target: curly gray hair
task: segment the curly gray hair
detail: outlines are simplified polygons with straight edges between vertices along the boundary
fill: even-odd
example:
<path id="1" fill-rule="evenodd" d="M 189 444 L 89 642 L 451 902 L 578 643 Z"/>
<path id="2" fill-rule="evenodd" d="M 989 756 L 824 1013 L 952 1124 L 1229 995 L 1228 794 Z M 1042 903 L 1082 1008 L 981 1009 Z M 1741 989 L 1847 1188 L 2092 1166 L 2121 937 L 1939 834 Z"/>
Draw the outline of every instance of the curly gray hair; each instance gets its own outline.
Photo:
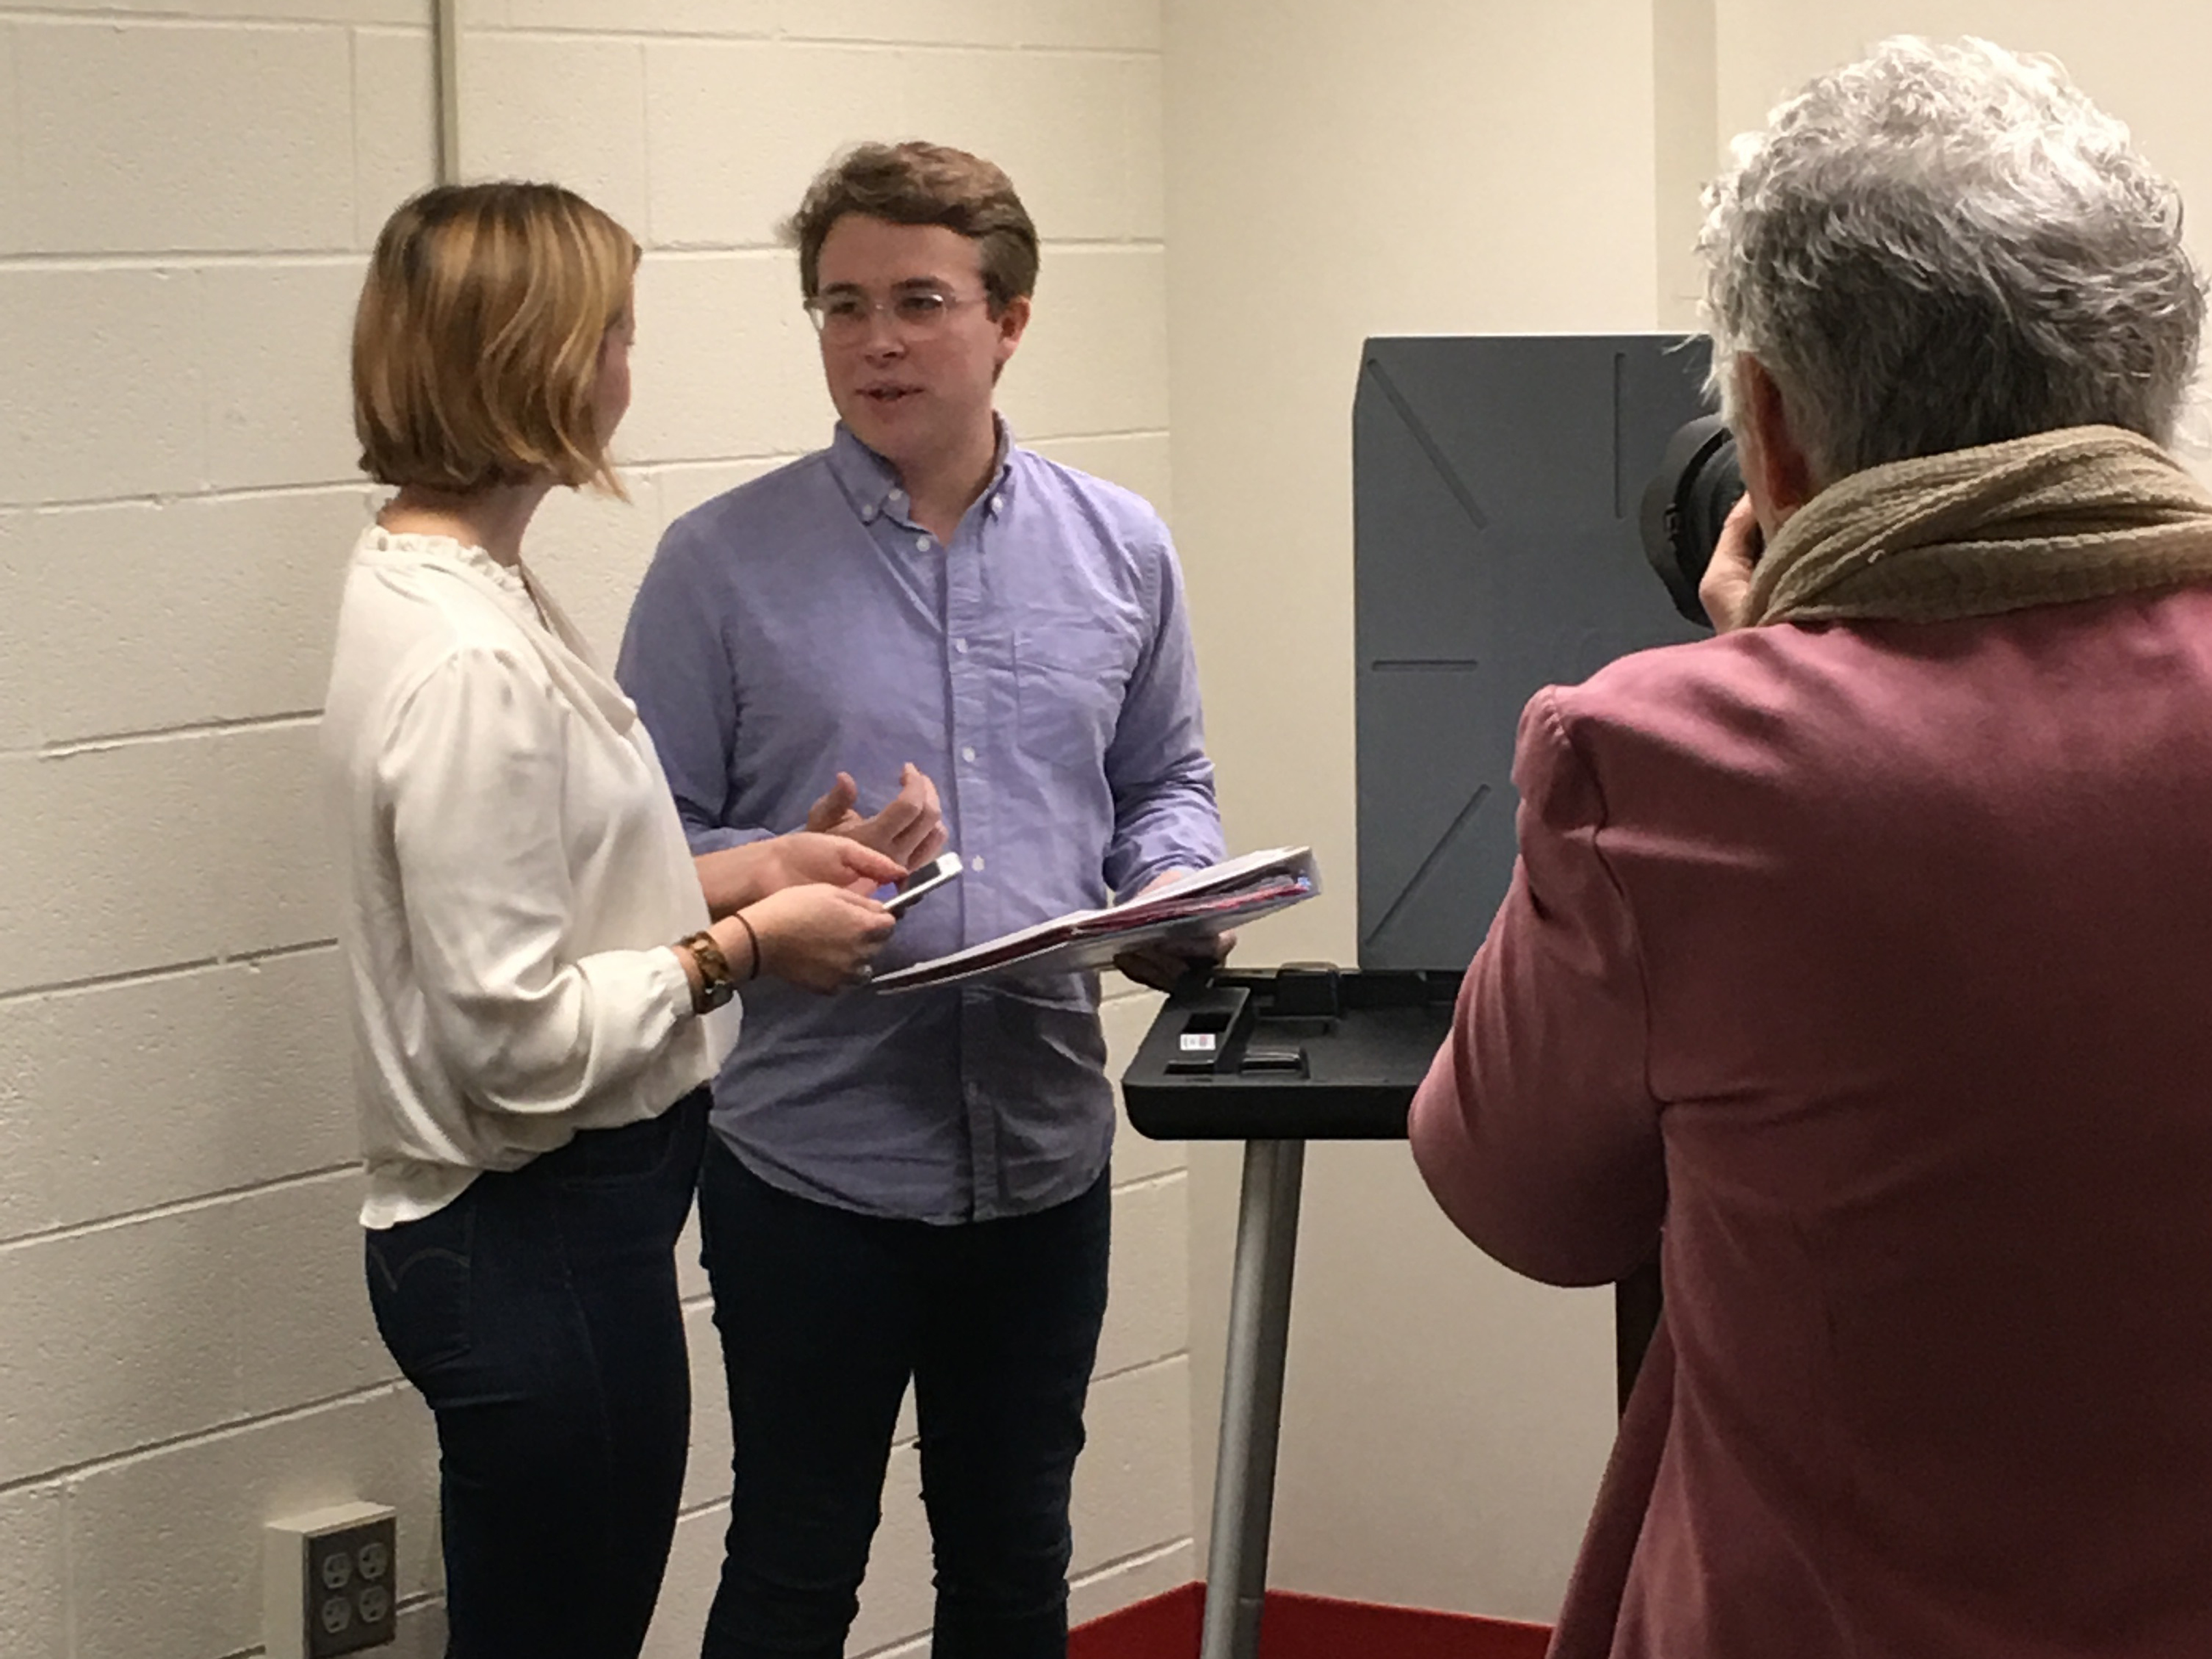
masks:
<path id="1" fill-rule="evenodd" d="M 2205 286 L 2183 246 L 2179 193 L 2136 153 L 2125 126 L 2098 109 L 2050 58 L 2018 56 L 1979 39 L 1945 46 L 1904 36 L 1883 42 L 1862 61 L 1818 79 L 1773 112 L 1765 131 L 1736 139 L 1733 170 L 1705 192 L 1705 314 L 1714 339 L 1712 385 L 1733 422 L 1736 356 L 1753 355 L 1775 380 L 1820 483 L 1872 465 L 2076 425 L 2108 422 L 2167 443 L 2196 368 Z"/>

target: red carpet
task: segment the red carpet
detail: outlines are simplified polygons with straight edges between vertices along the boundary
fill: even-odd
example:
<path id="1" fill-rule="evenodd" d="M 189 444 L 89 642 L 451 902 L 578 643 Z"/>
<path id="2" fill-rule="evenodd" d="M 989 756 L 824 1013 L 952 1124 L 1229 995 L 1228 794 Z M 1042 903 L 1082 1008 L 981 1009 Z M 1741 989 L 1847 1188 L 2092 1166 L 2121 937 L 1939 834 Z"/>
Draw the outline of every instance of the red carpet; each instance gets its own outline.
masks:
<path id="1" fill-rule="evenodd" d="M 1260 1659 L 1543 1659 L 1550 1633 L 1545 1626 L 1458 1613 L 1361 1602 L 1270 1590 L 1262 1621 Z M 1204 1587 L 1194 1583 L 1080 1626 L 1070 1632 L 1069 1659 L 1196 1659 L 1200 1649 Z"/>

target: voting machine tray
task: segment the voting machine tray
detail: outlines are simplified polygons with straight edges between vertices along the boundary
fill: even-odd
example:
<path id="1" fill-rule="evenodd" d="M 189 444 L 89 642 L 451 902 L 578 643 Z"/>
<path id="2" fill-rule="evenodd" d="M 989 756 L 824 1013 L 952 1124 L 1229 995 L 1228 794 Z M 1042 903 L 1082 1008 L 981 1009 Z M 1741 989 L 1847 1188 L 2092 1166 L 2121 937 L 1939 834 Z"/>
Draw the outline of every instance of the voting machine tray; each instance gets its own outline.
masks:
<path id="1" fill-rule="evenodd" d="M 1164 1006 L 1122 1079 L 1123 1100 L 1133 1127 L 1152 1139 L 1404 1139 L 1412 1097 L 1449 1031 L 1461 973 L 1410 969 L 1344 970 L 1328 964 L 1293 964 L 1277 969 L 1216 970 L 1205 981 L 1178 988 Z"/>

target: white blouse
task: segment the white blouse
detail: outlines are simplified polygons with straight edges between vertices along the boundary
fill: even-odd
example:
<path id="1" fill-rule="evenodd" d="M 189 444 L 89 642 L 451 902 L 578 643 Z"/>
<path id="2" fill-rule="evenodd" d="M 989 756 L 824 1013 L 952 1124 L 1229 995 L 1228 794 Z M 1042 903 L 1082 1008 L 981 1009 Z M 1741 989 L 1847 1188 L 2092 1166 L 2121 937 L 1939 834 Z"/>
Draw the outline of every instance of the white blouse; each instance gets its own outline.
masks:
<path id="1" fill-rule="evenodd" d="M 544 626 L 520 574 L 457 540 L 370 529 L 357 544 L 345 581 L 320 746 L 342 881 L 341 938 L 352 992 L 357 1099 L 368 1182 L 361 1221 L 378 1229 L 434 1212 L 483 1171 L 511 1170 L 588 1130 L 652 1118 L 712 1076 L 737 1036 L 738 1006 L 697 1018 L 682 964 L 666 945 L 708 923 L 705 902 L 658 757 L 635 709 L 550 599 Z"/>

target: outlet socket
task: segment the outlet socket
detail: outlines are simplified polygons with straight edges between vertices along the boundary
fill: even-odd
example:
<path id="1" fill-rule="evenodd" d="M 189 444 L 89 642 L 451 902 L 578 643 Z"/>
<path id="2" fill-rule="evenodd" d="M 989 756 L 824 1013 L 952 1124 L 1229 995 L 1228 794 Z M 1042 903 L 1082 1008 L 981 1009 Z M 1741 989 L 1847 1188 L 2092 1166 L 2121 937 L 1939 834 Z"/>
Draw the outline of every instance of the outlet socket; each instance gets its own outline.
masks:
<path id="1" fill-rule="evenodd" d="M 391 1644 L 396 1638 L 396 1512 L 386 1505 L 353 1502 L 270 1522 L 264 1528 L 264 1639 L 268 1659 L 332 1659 Z"/>

